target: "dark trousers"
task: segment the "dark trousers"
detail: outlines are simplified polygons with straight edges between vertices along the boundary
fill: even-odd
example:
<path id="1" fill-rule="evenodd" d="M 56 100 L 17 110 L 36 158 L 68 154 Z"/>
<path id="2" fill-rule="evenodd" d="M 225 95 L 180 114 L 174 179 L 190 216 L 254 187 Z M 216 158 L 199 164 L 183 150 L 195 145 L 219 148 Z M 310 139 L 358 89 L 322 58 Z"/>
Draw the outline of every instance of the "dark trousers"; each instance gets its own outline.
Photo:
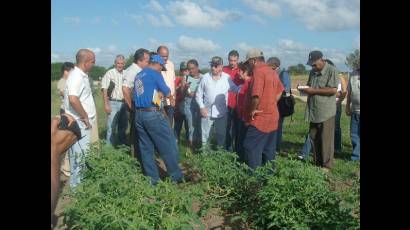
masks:
<path id="1" fill-rule="evenodd" d="M 174 107 L 170 106 L 164 106 L 164 109 L 168 119 L 171 127 L 173 127 L 174 115 Z"/>
<path id="2" fill-rule="evenodd" d="M 129 136 L 130 138 L 130 143 L 131 155 L 138 159 L 141 163 L 141 157 L 139 152 L 138 143 L 138 134 L 135 125 L 135 105 L 133 101 L 132 103 L 132 108 L 130 114 L 129 112 L 130 130 Z"/>
<path id="3" fill-rule="evenodd" d="M 309 134 L 313 144 L 312 148 L 313 150 L 314 161 L 316 165 L 322 167 L 331 168 L 333 163 L 334 151 L 334 145 L 335 123 L 335 115 L 327 120 L 321 123 L 310 123 Z"/>
<path id="4" fill-rule="evenodd" d="M 228 107 L 228 112 L 226 134 L 226 142 L 225 146 L 226 150 L 235 152 L 237 151 L 235 147 L 236 147 L 236 143 L 238 140 L 238 128 L 239 120 L 235 109 Z"/>
<path id="5" fill-rule="evenodd" d="M 249 126 L 245 136 L 244 145 L 247 161 L 248 166 L 253 169 L 264 165 L 275 158 L 276 140 L 276 134 L 277 134 L 276 130 L 268 133 L 261 132 L 257 128 L 253 126 Z"/>
<path id="6" fill-rule="evenodd" d="M 182 128 L 183 124 L 184 125 L 185 131 L 185 140 L 187 140 L 188 142 L 189 136 L 189 130 L 187 121 L 185 115 L 180 113 L 175 113 L 174 118 L 175 121 L 174 126 L 174 130 L 176 138 L 179 142 L 180 135 Z"/>
<path id="7" fill-rule="evenodd" d="M 243 146 L 247 130 L 249 126 L 246 126 L 244 122 L 245 121 L 239 120 L 238 125 L 238 131 L 237 129 L 238 135 L 238 140 L 235 144 L 236 150 L 236 152 L 238 156 L 238 161 L 243 163 L 247 163 L 245 151 Z"/>

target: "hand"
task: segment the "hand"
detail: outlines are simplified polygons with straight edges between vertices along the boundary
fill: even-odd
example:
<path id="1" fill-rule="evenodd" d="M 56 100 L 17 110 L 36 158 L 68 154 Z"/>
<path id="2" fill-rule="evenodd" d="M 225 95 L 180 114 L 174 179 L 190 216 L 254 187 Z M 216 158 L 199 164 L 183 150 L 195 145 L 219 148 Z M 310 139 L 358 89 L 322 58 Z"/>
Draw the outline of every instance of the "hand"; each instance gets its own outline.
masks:
<path id="1" fill-rule="evenodd" d="M 205 118 L 209 117 L 208 116 L 208 112 L 207 108 L 204 108 L 200 109 L 201 116 Z"/>
<path id="2" fill-rule="evenodd" d="M 258 113 L 264 112 L 261 110 L 253 110 L 255 111 L 251 111 L 250 117 L 251 115 L 251 120 L 254 120 L 254 116 Z"/>
<path id="3" fill-rule="evenodd" d="M 349 105 L 346 105 L 346 107 L 345 111 L 347 116 L 351 116 L 351 112 L 350 107 Z"/>
<path id="4" fill-rule="evenodd" d="M 173 107 L 175 107 L 175 101 L 173 97 L 171 97 L 170 100 L 170 105 Z"/>
<path id="5" fill-rule="evenodd" d="M 112 112 L 111 108 L 109 104 L 105 104 L 104 109 L 107 114 L 108 114 Z"/>
<path id="6" fill-rule="evenodd" d="M 194 97 L 194 93 L 188 93 L 188 96 L 192 98 Z"/>
<path id="7" fill-rule="evenodd" d="M 86 129 L 90 129 L 92 126 L 89 121 L 88 117 L 81 120 L 85 123 L 86 126 Z"/>

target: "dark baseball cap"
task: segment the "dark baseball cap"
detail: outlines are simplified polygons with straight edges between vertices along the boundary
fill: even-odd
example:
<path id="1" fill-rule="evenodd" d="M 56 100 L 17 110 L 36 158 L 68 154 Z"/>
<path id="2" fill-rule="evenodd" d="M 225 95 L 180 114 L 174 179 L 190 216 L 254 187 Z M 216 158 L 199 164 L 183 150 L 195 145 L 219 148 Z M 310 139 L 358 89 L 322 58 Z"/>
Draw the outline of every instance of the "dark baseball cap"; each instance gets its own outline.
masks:
<path id="1" fill-rule="evenodd" d="M 323 57 L 323 55 L 321 51 L 311 51 L 309 54 L 309 58 L 307 64 L 305 64 L 311 66 L 314 62 Z"/>
<path id="2" fill-rule="evenodd" d="M 180 64 L 180 70 L 184 70 L 188 69 L 187 65 L 185 61 L 182 61 Z"/>
<path id="3" fill-rule="evenodd" d="M 223 60 L 222 58 L 218 56 L 214 56 L 209 63 L 212 65 L 223 65 Z"/>

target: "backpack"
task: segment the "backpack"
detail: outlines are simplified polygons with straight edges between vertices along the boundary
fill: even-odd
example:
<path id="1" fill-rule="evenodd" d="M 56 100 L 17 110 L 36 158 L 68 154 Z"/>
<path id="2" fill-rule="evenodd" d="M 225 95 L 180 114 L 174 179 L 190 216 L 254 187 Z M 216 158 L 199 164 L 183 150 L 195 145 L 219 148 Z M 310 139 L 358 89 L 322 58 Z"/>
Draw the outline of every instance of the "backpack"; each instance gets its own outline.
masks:
<path id="1" fill-rule="evenodd" d="M 286 95 L 286 91 L 283 91 L 281 97 L 278 102 L 277 104 L 280 116 L 282 117 L 286 117 L 291 115 L 294 113 L 295 101 L 294 97 L 292 94 L 291 88 L 290 90 L 290 95 L 288 96 Z M 281 80 L 282 79 L 282 75 L 284 71 L 281 71 L 280 76 Z"/>

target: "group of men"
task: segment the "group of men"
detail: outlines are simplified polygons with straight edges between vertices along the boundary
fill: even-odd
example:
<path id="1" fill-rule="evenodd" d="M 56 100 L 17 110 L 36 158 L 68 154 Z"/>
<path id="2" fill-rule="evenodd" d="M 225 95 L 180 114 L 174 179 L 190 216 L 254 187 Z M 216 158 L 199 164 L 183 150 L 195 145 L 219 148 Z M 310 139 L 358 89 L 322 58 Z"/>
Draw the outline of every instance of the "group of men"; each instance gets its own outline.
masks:
<path id="1" fill-rule="evenodd" d="M 229 65 L 224 66 L 222 58 L 217 56 L 210 58 L 210 72 L 201 75 L 197 59 L 193 59 L 180 63 L 180 76 L 176 77 L 173 63 L 169 59 L 169 49 L 165 46 L 160 46 L 155 53 L 142 48 L 135 51 L 133 63 L 124 71 L 125 57 L 119 54 L 115 59 L 114 67 L 105 74 L 101 83 L 105 111 L 107 115 L 107 128 L 106 143 L 114 145 L 127 144 L 126 129 L 130 122 L 129 144 L 133 155 L 140 161 L 143 173 L 151 178 L 151 183 L 155 184 L 160 180 L 155 158 L 156 150 L 163 160 L 172 181 L 178 183 L 191 179 L 183 174 L 179 165 L 179 152 L 177 143 L 184 123 L 187 144 L 194 151 L 199 147 L 209 146 L 212 141 L 212 133 L 216 132 L 216 145 L 229 151 L 237 152 L 240 160 L 254 169 L 274 159 L 276 153 L 280 151 L 283 118 L 279 113 L 277 104 L 284 92 L 289 94 L 291 86 L 288 73 L 280 69 L 280 60 L 276 57 L 269 58 L 266 63 L 262 50 L 256 49 L 249 50 L 244 62 L 239 62 L 239 53 L 233 49 L 228 55 Z M 311 51 L 307 65 L 312 67 L 306 89 L 299 89 L 308 95 L 307 117 L 310 122 L 309 134 L 316 164 L 325 168 L 330 168 L 333 160 L 333 143 L 336 106 L 336 98 L 338 83 L 336 69 L 325 61 L 320 51 Z M 96 118 L 96 108 L 87 74 L 95 63 L 95 54 L 87 49 L 80 49 L 76 56 L 76 64 L 67 75 L 63 99 L 63 112 L 73 116 L 79 125 L 82 137 L 69 149 L 70 167 L 71 171 L 70 186 L 75 187 L 81 180 L 79 172 L 84 167 L 82 159 L 86 156 L 90 140 L 90 129 Z M 355 157 L 360 158 L 360 102 L 360 76 L 357 80 L 350 80 L 347 93 L 348 103 L 346 109 L 348 114 L 352 113 L 352 130 L 357 126 L 353 144 Z M 347 110 L 352 102 L 352 109 Z"/>

